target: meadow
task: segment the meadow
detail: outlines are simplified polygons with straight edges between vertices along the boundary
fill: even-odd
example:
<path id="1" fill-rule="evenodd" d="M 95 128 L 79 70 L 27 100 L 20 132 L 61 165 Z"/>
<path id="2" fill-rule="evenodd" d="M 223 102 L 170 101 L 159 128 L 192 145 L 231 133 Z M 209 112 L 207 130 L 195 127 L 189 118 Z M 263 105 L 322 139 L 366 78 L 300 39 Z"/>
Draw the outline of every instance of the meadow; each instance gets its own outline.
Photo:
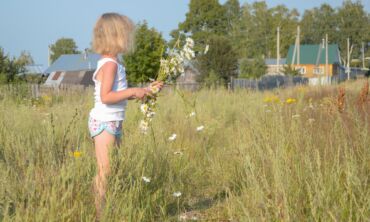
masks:
<path id="1" fill-rule="evenodd" d="M 370 215 L 370 105 L 369 86 L 363 80 L 324 87 L 299 87 L 263 92 L 242 90 L 206 89 L 196 92 L 175 93 L 171 90 L 162 93 L 151 131 L 146 136 L 141 133 L 138 127 L 141 116 L 138 101 L 129 101 L 121 147 L 112 149 L 111 156 L 112 164 L 108 187 L 107 202 L 103 215 L 103 221 L 241 221 L 369 221 Z M 95 221 L 94 198 L 92 194 L 92 182 L 96 172 L 93 144 L 88 134 L 87 123 L 88 114 L 93 104 L 92 90 L 45 94 L 38 99 L 32 98 L 26 86 L 10 90 L 7 86 L 0 86 L 0 221 Z M 174 132 L 178 136 L 173 140 L 168 140 Z"/>

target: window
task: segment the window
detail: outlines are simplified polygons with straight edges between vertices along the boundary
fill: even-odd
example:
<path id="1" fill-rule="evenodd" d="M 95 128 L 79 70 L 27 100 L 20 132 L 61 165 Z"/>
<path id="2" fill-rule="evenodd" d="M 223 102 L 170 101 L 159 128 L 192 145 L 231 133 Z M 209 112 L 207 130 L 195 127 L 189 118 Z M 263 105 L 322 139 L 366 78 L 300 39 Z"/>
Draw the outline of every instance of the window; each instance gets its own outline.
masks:
<path id="1" fill-rule="evenodd" d="M 295 71 L 296 70 L 301 74 L 306 74 L 306 67 L 295 67 Z"/>
<path id="2" fill-rule="evenodd" d="M 61 72 L 57 72 L 53 75 L 52 80 L 58 80 L 61 74 Z"/>
<path id="3" fill-rule="evenodd" d="M 324 68 L 322 67 L 316 67 L 313 69 L 313 73 L 319 75 L 320 75 L 324 74 Z"/>

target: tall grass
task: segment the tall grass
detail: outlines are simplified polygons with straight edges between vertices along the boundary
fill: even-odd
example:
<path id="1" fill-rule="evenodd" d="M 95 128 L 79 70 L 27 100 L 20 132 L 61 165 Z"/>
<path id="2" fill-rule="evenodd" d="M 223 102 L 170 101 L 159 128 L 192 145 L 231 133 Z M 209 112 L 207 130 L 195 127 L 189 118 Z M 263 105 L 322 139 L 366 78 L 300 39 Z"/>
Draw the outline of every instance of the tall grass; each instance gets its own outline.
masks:
<path id="1" fill-rule="evenodd" d="M 111 151 L 112 171 L 109 181 L 107 200 L 102 221 L 175 221 L 196 218 L 203 221 L 367 221 L 370 217 L 370 194 L 369 183 L 370 167 L 369 100 L 360 107 L 356 102 L 364 81 L 345 85 L 345 110 L 338 109 L 338 87 L 297 88 L 267 92 L 204 90 L 194 93 L 187 92 L 183 95 L 187 103 L 177 94 L 165 92 L 159 100 L 159 109 L 153 123 L 153 134 L 142 135 L 137 126 L 142 114 L 138 113 L 138 103 L 130 100 L 124 124 L 124 134 L 121 147 Z M 46 95 L 37 100 L 30 98 L 27 91 L 10 92 L 4 87 L 0 87 L 0 221 L 94 221 L 95 212 L 92 190 L 92 182 L 96 172 L 93 144 L 87 130 L 88 113 L 92 106 L 92 92 Z M 174 132 L 178 138 L 172 142 L 167 139 Z M 204 124 L 205 130 L 198 132 L 195 128 Z M 72 155 L 75 150 L 81 151 L 81 157 Z M 285 103 L 288 98 L 297 99 L 291 104 Z M 196 117 L 188 117 L 191 111 L 196 111 Z M 149 184 L 142 180 L 142 176 L 150 178 Z M 174 197 L 173 192 L 181 192 L 181 197 Z"/>

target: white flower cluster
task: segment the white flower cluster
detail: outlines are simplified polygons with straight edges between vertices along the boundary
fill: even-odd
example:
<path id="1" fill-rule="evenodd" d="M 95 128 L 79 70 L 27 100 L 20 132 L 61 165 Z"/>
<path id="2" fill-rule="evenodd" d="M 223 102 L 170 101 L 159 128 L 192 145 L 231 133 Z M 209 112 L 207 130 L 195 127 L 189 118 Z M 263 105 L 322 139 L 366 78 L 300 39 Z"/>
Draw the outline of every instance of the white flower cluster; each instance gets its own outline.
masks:
<path id="1" fill-rule="evenodd" d="M 194 58 L 195 56 L 195 54 L 193 50 L 194 45 L 194 41 L 190 38 L 187 38 L 186 41 L 186 43 L 183 48 L 181 52 L 180 53 L 181 57 L 186 58 L 188 60 L 190 60 Z"/>
<path id="2" fill-rule="evenodd" d="M 186 38 L 186 42 L 182 49 L 178 50 L 174 49 L 170 50 L 168 58 L 164 59 L 163 57 L 161 60 L 159 78 L 159 80 L 163 81 L 167 79 L 167 77 L 171 77 L 176 78 L 178 74 L 184 73 L 184 67 L 185 61 L 189 61 L 195 58 L 195 53 L 193 49 L 194 47 L 194 43 L 193 39 L 189 38 Z"/>
<path id="3" fill-rule="evenodd" d="M 154 111 L 156 103 L 156 99 L 154 96 L 153 98 L 147 99 L 147 101 L 146 102 L 141 104 L 140 109 L 144 117 L 140 122 L 140 124 L 139 126 L 141 131 L 145 134 L 146 134 L 149 128 L 151 122 L 156 113 Z M 159 92 L 159 89 L 155 87 L 150 86 L 149 88 L 153 94 L 154 95 Z"/>
<path id="4" fill-rule="evenodd" d="M 175 49 L 171 49 L 167 58 L 162 58 L 160 61 L 160 67 L 158 76 L 157 80 L 162 81 L 166 81 L 169 76 L 173 79 L 176 78 L 178 74 L 184 73 L 184 69 L 185 61 L 189 61 L 195 57 L 195 52 L 193 51 L 194 43 L 193 39 L 189 38 L 186 38 L 186 42 L 182 49 L 180 50 Z M 140 128 L 143 133 L 147 133 L 151 122 L 155 114 L 155 110 L 157 94 L 159 93 L 160 89 L 157 87 L 150 85 L 149 88 L 153 96 L 149 98 L 149 97 L 141 104 L 140 109 L 144 116 L 144 119 L 140 123 Z"/>
<path id="5" fill-rule="evenodd" d="M 175 79 L 179 73 L 184 73 L 184 67 L 185 61 L 189 61 L 195 58 L 195 53 L 193 50 L 194 45 L 194 41 L 190 38 L 186 38 L 186 43 L 180 51 L 173 49 L 169 52 L 169 56 L 165 60 L 163 57 L 160 61 L 160 67 L 157 79 L 159 81 L 166 81 L 170 77 L 173 79 Z M 147 97 L 140 107 L 140 111 L 142 112 L 144 117 L 140 122 L 140 129 L 145 135 L 150 127 L 150 124 L 155 114 L 155 110 L 156 106 L 157 96 L 160 90 L 159 88 L 151 84 L 148 88 L 151 91 L 152 95 L 151 97 Z M 169 138 L 168 136 L 168 141 L 174 143 L 177 138 L 177 134 L 173 133 Z M 180 198 L 183 194 L 179 191 L 177 191 L 172 194 L 174 198 Z M 201 125 L 196 128 L 196 132 L 200 132 L 205 129 L 205 125 Z M 147 184 L 151 182 L 150 178 L 142 176 L 142 180 Z M 196 112 L 193 111 L 187 116 L 191 118 L 196 116 Z M 175 151 L 174 154 L 175 155 L 183 156 L 183 152 L 179 151 Z M 209 47 L 207 44 L 203 54 L 208 53 Z"/>

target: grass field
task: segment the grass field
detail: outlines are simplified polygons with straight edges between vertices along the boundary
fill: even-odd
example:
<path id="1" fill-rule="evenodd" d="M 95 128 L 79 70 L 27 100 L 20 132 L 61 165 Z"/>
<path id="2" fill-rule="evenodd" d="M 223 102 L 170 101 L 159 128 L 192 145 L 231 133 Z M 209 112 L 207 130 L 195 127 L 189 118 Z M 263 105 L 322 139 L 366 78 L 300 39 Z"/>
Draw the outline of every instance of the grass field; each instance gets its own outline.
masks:
<path id="1" fill-rule="evenodd" d="M 153 123 L 153 131 L 147 135 L 142 135 L 137 127 L 141 116 L 136 101 L 130 101 L 124 126 L 124 135 L 121 147 L 111 151 L 112 169 L 103 221 L 172 221 L 196 219 L 200 221 L 369 221 L 370 215 L 370 98 L 364 87 L 366 81 L 358 81 L 330 87 L 303 87 L 267 92 L 204 90 L 194 93 L 186 92 L 183 96 L 173 93 L 163 93 L 159 101 L 158 111 Z M 92 92 L 73 92 L 57 95 L 45 95 L 37 100 L 31 98 L 25 87 L 10 91 L 4 85 L 0 90 L 0 221 L 94 221 L 95 211 L 91 185 L 96 172 L 93 144 L 88 135 L 87 124 L 88 114 L 93 105 Z M 167 140 L 174 133 L 178 134 L 175 141 Z M 149 183 L 142 180 L 143 176 L 151 179 Z M 195 129 L 204 124 L 204 131 Z M 197 114 L 193 117 L 188 116 L 193 111 Z"/>

